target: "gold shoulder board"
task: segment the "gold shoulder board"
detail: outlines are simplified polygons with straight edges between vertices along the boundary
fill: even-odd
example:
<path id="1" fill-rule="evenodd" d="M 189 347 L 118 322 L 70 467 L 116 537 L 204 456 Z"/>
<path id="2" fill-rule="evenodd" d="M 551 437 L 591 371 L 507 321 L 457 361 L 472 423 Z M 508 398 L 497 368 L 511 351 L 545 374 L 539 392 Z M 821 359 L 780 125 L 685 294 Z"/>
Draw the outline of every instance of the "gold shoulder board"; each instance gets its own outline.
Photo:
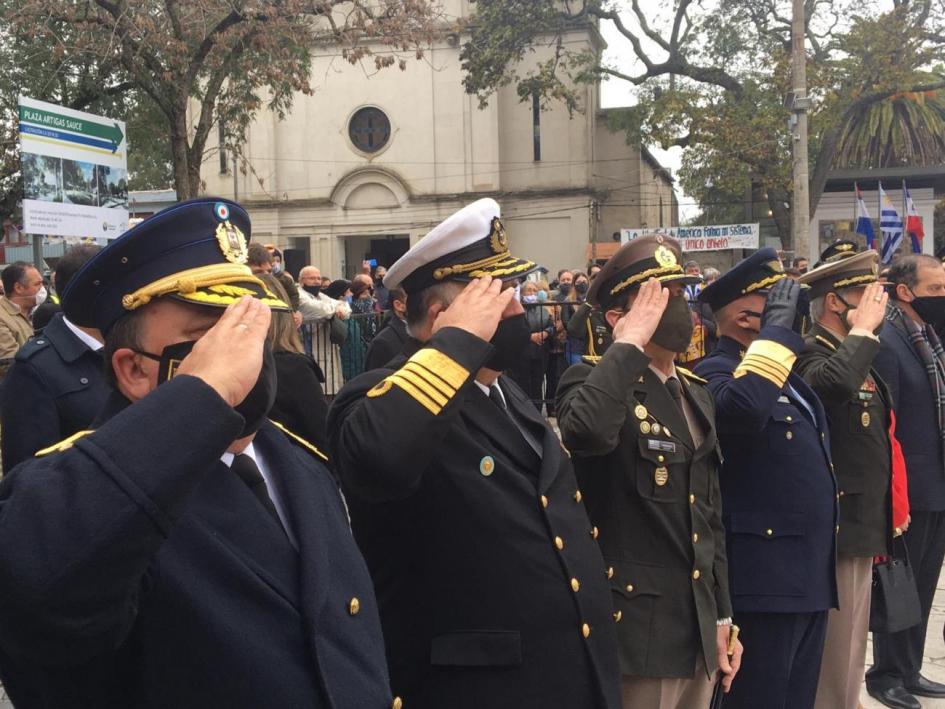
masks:
<path id="1" fill-rule="evenodd" d="M 582 361 L 587 364 L 594 366 L 596 366 L 602 358 L 602 356 L 590 355 L 582 355 Z"/>
<path id="2" fill-rule="evenodd" d="M 683 367 L 676 365 L 676 370 L 684 375 L 688 379 L 701 384 L 705 385 L 709 384 L 707 380 L 695 374 L 691 371 Z"/>
<path id="3" fill-rule="evenodd" d="M 94 432 L 94 430 L 82 430 L 51 446 L 41 449 L 34 454 L 35 457 L 41 457 L 66 450 L 72 447 L 73 443 L 79 439 Z"/>
<path id="4" fill-rule="evenodd" d="M 835 345 L 828 339 L 822 336 L 818 335 L 814 337 L 818 342 L 826 347 L 832 351 L 836 351 L 837 349 Z"/>
<path id="5" fill-rule="evenodd" d="M 289 437 L 322 460 L 326 462 L 328 461 L 327 456 L 319 450 L 316 446 L 289 430 L 282 424 L 274 420 L 270 419 L 270 422 Z"/>

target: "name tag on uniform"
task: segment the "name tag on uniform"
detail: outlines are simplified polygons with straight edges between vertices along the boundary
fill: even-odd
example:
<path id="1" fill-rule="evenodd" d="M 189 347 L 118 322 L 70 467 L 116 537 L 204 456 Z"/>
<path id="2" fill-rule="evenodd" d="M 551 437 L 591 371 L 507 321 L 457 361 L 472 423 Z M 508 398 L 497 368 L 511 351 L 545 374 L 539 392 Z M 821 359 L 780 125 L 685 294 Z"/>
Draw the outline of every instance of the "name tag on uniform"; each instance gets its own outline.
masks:
<path id="1" fill-rule="evenodd" d="M 674 442 L 670 441 L 650 439 L 647 439 L 648 450 L 656 450 L 666 452 L 676 452 L 676 446 Z"/>

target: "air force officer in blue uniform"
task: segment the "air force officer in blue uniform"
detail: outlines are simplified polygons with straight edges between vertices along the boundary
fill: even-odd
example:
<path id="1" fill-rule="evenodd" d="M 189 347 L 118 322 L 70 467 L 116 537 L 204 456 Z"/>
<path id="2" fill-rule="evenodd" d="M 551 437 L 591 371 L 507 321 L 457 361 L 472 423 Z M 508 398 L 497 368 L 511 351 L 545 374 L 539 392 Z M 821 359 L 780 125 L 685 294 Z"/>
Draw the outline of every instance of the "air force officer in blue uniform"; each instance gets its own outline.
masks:
<path id="1" fill-rule="evenodd" d="M 745 653 L 739 676 L 725 702 L 726 709 L 806 709 L 814 705 L 829 609 L 837 605 L 835 565 L 837 519 L 836 489 L 824 411 L 814 392 L 791 369 L 803 345 L 798 320 L 800 286 L 785 277 L 774 249 L 761 249 L 704 290 L 700 296 L 716 313 L 722 336 L 716 351 L 699 365 L 696 372 L 706 380 L 716 402 L 716 423 L 724 461 L 720 475 L 734 620 L 741 627 Z"/>

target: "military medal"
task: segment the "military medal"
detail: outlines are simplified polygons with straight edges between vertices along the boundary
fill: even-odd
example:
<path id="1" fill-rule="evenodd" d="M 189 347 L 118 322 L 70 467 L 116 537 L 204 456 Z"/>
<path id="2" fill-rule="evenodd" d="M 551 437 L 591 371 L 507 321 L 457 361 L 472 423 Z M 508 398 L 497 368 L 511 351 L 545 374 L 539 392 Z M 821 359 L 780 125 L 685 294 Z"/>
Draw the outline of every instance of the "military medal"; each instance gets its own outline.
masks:
<path id="1" fill-rule="evenodd" d="M 651 427 L 652 432 L 657 435 L 661 433 L 662 428 L 660 424 L 658 422 L 654 422 Z"/>
<path id="2" fill-rule="evenodd" d="M 863 427 L 867 427 L 870 425 L 871 419 L 869 412 L 865 411 L 861 415 L 861 422 Z"/>
<path id="3" fill-rule="evenodd" d="M 650 423 L 646 421 L 642 421 L 640 424 L 640 429 L 641 433 L 645 435 L 650 433 L 651 429 Z"/>
<path id="4" fill-rule="evenodd" d="M 660 466 L 655 469 L 654 479 L 656 485 L 661 487 L 666 485 L 668 478 L 668 469 L 664 466 Z"/>
<path id="5" fill-rule="evenodd" d="M 642 421 L 646 419 L 648 414 L 647 410 L 644 405 L 638 404 L 634 409 L 634 414 L 638 419 Z"/>

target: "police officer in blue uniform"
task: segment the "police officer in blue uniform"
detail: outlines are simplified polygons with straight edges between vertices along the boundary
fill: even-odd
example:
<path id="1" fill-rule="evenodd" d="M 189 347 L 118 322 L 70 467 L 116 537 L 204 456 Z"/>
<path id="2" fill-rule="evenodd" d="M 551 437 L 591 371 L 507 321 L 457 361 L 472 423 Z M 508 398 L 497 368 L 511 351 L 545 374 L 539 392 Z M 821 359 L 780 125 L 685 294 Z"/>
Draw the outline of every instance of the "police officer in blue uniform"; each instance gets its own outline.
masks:
<path id="1" fill-rule="evenodd" d="M 17 709 L 173 707 L 177 709 L 296 707 L 352 709 L 399 709 L 401 701 L 391 698 L 372 583 L 351 534 L 342 498 L 320 450 L 265 418 L 275 395 L 274 367 L 267 339 L 271 308 L 287 309 L 245 265 L 250 218 L 238 204 L 210 198 L 179 203 L 132 228 L 83 266 L 63 293 L 64 314 L 76 324 L 103 332 L 111 395 L 94 425 L 15 467 L 0 486 L 0 675 Z"/>
<path id="2" fill-rule="evenodd" d="M 829 609 L 837 606 L 836 569 L 837 495 L 824 411 L 818 397 L 791 368 L 804 344 L 800 334 L 800 285 L 786 278 L 775 250 L 765 247 L 749 257 L 704 290 L 700 296 L 716 313 L 722 337 L 715 352 L 699 364 L 695 372 L 707 380 L 716 403 L 716 423 L 724 461 L 720 476 L 734 618 L 741 629 L 745 653 L 739 676 L 725 702 L 726 709 L 808 709 L 814 705 Z"/>
<path id="3" fill-rule="evenodd" d="M 56 312 L 42 331 L 20 348 L 0 390 L 0 436 L 3 470 L 7 472 L 20 462 L 30 458 L 38 451 L 88 427 L 104 403 L 106 396 L 103 368 L 101 335 L 95 328 L 80 328 L 72 323 L 60 312 Z M 73 274 L 100 249 L 93 245 L 78 245 L 69 249 L 56 264 L 56 280 L 64 291 Z"/>

